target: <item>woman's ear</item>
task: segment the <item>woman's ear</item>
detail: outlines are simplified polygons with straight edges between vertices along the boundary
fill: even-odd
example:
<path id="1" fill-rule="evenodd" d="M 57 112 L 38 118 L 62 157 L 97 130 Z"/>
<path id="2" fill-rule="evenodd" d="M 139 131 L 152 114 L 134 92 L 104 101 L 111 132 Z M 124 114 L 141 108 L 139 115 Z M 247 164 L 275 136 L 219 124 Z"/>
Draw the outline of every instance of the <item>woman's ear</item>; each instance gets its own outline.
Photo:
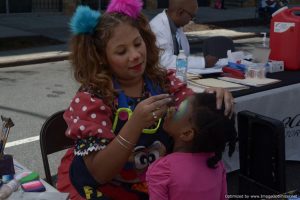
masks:
<path id="1" fill-rule="evenodd" d="M 195 130 L 191 128 L 187 130 L 180 134 L 180 139 L 185 142 L 189 142 L 193 140 L 195 134 Z"/>

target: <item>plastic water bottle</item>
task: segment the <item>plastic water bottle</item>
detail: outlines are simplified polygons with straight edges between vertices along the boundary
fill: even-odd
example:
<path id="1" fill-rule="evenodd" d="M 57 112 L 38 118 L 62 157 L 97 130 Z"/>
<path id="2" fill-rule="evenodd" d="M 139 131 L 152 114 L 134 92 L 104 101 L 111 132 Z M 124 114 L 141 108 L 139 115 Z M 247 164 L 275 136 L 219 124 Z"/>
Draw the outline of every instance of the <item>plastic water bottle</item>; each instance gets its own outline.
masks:
<path id="1" fill-rule="evenodd" d="M 182 82 L 186 83 L 187 81 L 187 67 L 188 63 L 187 62 L 187 58 L 184 52 L 184 50 L 180 50 L 176 60 L 176 77 L 179 78 Z"/>

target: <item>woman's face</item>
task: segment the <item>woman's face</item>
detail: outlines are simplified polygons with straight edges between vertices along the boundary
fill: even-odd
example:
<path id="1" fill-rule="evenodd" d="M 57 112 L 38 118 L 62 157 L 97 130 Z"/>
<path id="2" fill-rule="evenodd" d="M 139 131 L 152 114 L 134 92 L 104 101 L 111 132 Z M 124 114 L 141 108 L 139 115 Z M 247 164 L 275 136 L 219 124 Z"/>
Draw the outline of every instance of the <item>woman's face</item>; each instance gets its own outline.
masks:
<path id="1" fill-rule="evenodd" d="M 112 37 L 110 39 L 107 44 L 106 51 L 108 63 L 114 75 L 119 79 L 128 80 L 132 80 L 137 78 L 141 78 L 145 70 L 147 57 L 146 52 L 146 47 L 143 39 L 140 34 L 138 30 L 130 25 L 125 23 L 123 23 L 114 28 Z"/>
<path id="2" fill-rule="evenodd" d="M 166 118 L 165 116 L 163 128 L 168 134 L 174 138 L 176 138 L 176 136 L 180 135 L 181 132 L 192 127 L 191 119 L 192 109 L 192 104 L 194 97 L 192 96 L 185 99 L 187 100 L 182 101 L 178 108 L 175 111 L 175 108 L 171 108 L 171 111 L 168 112 Z"/>

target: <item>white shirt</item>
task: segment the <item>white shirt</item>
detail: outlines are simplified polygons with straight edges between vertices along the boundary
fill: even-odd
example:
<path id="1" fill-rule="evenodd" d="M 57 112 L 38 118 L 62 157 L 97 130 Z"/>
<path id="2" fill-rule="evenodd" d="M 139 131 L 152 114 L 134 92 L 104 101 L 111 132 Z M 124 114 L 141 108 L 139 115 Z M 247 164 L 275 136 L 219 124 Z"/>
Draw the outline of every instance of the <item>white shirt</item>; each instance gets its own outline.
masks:
<path id="1" fill-rule="evenodd" d="M 157 41 L 156 42 L 157 46 L 162 50 L 160 53 L 160 64 L 164 67 L 169 69 L 170 68 L 176 68 L 176 60 L 177 56 L 175 55 L 174 54 L 174 49 L 172 36 L 168 19 L 166 12 L 166 10 L 165 10 L 153 18 L 150 22 L 150 26 L 153 32 L 155 33 Z M 183 49 L 185 53 L 188 57 L 188 69 L 197 68 L 205 68 L 205 61 L 203 57 L 199 56 L 190 56 L 190 47 L 186 36 L 183 31 L 182 27 L 177 29 L 176 36 L 178 40 L 179 46 Z"/>

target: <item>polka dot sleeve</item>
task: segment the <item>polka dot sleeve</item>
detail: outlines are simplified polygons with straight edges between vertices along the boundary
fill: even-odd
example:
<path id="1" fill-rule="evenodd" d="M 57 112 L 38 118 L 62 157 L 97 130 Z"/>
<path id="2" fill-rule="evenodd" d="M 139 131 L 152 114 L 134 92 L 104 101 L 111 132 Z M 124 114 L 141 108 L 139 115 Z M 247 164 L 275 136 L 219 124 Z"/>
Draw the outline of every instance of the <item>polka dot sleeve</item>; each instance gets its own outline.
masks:
<path id="1" fill-rule="evenodd" d="M 64 118 L 68 126 L 66 133 L 67 136 L 75 140 L 76 140 L 75 151 L 75 155 L 86 155 L 90 152 L 100 150 L 105 148 L 106 146 L 114 136 L 112 129 L 112 113 L 111 108 L 104 104 L 102 100 L 96 97 L 93 97 L 90 93 L 86 92 L 78 92 L 71 102 L 69 108 L 64 112 Z"/>
<path id="2" fill-rule="evenodd" d="M 167 77 L 167 84 L 171 85 L 170 86 L 170 94 L 174 96 L 175 100 L 175 105 L 177 106 L 187 97 L 193 94 L 194 93 L 191 89 L 187 87 L 187 85 L 177 78 L 176 78 L 174 70 L 168 70 Z"/>

